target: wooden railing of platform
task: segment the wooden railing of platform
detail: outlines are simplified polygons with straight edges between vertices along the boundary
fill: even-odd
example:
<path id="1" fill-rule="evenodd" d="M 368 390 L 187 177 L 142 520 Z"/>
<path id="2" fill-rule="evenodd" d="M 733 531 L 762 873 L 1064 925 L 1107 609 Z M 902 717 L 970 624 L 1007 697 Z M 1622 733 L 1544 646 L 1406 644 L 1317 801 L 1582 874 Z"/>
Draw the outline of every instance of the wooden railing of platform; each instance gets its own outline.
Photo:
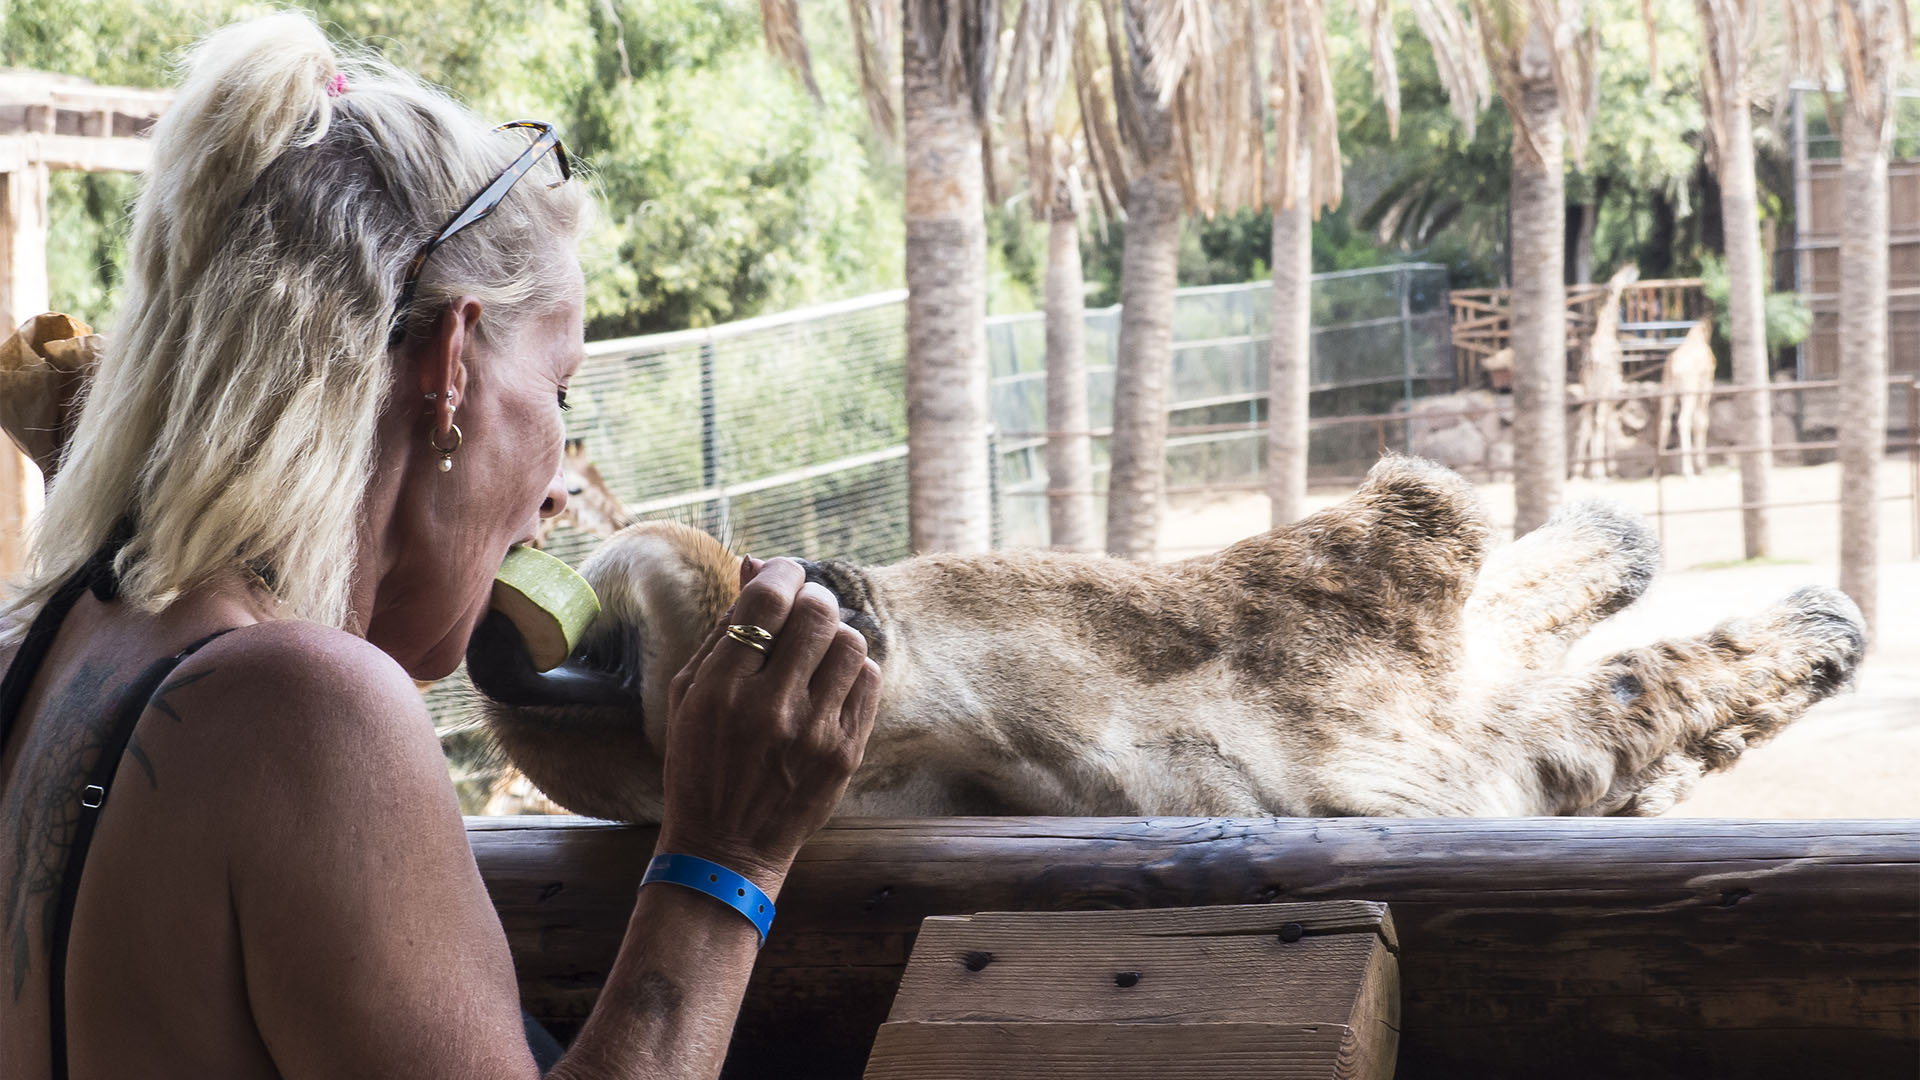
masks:
<path id="1" fill-rule="evenodd" d="M 1629 378 L 1643 376 L 1659 366 L 1693 322 L 1709 312 L 1699 278 L 1641 280 L 1623 291 L 1621 302 L 1623 365 Z M 1474 386 L 1486 359 L 1509 346 L 1511 289 L 1451 289 L 1452 335 L 1458 386 Z M 1567 341 L 1570 369 L 1594 331 L 1597 315 L 1608 287 L 1604 283 L 1567 286 Z"/>
<path id="2" fill-rule="evenodd" d="M 1391 904 L 1398 933 L 1403 1001 L 1399 1076 L 1634 1080 L 1909 1075 L 1920 1054 L 1920 820 L 1734 821 L 1639 819 L 1397 820 L 1001 819 L 839 821 L 803 850 L 779 901 L 779 919 L 761 956 L 734 1036 L 729 1075 L 858 1078 L 925 916 L 997 911 L 1172 907 L 1361 898 Z M 469 819 L 469 838 L 516 958 L 524 1003 L 535 1016 L 568 1035 L 588 1012 L 615 955 L 655 833 L 650 829 L 555 818 Z"/>

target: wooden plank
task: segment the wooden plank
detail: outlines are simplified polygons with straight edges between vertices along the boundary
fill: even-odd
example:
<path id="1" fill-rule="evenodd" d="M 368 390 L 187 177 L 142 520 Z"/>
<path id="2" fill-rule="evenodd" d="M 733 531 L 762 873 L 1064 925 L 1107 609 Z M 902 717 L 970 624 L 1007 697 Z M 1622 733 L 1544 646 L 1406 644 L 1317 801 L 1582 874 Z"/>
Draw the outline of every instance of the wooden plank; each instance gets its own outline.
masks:
<path id="1" fill-rule="evenodd" d="M 1391 924 L 1383 906 L 1353 901 L 1112 912 L 993 913 L 926 920 L 866 1075 L 872 1080 L 922 1074 L 891 1056 L 903 1036 L 933 1062 L 938 1043 L 946 1041 L 948 1066 L 974 1068 L 969 1039 L 990 1024 L 1070 1026 L 1070 1038 L 1058 1045 L 1068 1068 L 1095 1068 L 1103 1056 L 1111 1074 L 1130 1075 L 1135 1068 L 1173 1069 L 1180 1075 L 1217 1064 L 1206 1034 L 1225 1024 L 1245 1024 L 1247 1035 L 1269 1037 L 1264 1055 L 1249 1041 L 1248 1055 L 1293 1060 L 1289 1039 L 1302 1029 L 1337 1029 L 1344 1033 L 1338 1043 L 1298 1057 L 1296 1076 L 1391 1076 L 1399 1034 L 1397 965 L 1386 944 Z M 1173 1040 L 1166 1059 L 1143 1066 L 1134 1055 L 1138 1025 L 1180 1029 L 1192 1041 L 1183 1048 Z M 989 1075 L 1017 1080 L 1055 1076 L 1060 1063 L 1032 1056 L 995 1067 Z"/>
<path id="2" fill-rule="evenodd" d="M 1906 1075 L 1920 1051 L 1920 821 L 1699 821 L 1660 819 L 1375 820 L 1003 819 L 840 820 L 803 849 L 780 899 L 780 916 L 750 986 L 732 1048 L 733 1076 L 856 1077 L 890 1004 L 922 918 L 979 911 L 1141 908 L 1348 899 L 1390 902 L 1402 953 L 1401 1076 L 1712 1079 Z M 564 1029 L 583 1018 L 618 948 L 654 831 L 571 819 L 469 819 L 469 838 L 516 957 L 523 999 L 535 1015 Z"/>
<path id="3" fill-rule="evenodd" d="M 1036 1023 L 889 1024 L 880 1032 L 866 1076 L 872 1080 L 976 1080 L 980 1078 L 1046 1076 L 1066 1080 L 1225 1080 L 1324 1080 L 1331 1076 L 1361 1076 L 1358 1061 L 1347 1060 L 1330 1074 L 1328 1064 L 1351 1052 L 1352 1033 L 1343 1027 L 1266 1024 L 1127 1025 Z"/>

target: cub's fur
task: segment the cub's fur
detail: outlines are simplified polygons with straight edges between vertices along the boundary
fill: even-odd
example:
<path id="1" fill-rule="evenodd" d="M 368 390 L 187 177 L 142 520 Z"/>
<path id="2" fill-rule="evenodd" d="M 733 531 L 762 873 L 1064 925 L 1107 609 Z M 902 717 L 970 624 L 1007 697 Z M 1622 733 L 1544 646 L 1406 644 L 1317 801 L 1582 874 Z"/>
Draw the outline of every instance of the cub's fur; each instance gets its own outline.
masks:
<path id="1" fill-rule="evenodd" d="M 1395 457 L 1379 464 L 1353 498 L 1301 521 L 1185 562 L 1157 565 L 1046 551 L 924 556 L 885 568 L 810 563 L 808 575 L 832 587 L 885 673 L 878 722 L 841 814 L 1228 815 L 1232 816 L 1658 814 L 1674 804 L 1702 772 L 1723 768 L 1848 682 L 1866 647 L 1858 609 L 1836 590 L 1809 588 L 1698 637 L 1663 641 L 1578 667 L 1562 662 L 1573 641 L 1644 592 L 1658 565 L 1657 545 L 1643 522 L 1603 503 L 1577 503 L 1522 540 L 1489 553 L 1487 522 L 1467 482 L 1425 461 Z M 562 806 L 599 817 L 658 820 L 667 684 L 737 593 L 737 563 L 716 540 L 682 526 L 649 522 L 626 529 L 602 547 L 584 568 L 605 609 L 576 660 L 637 685 L 640 707 L 487 707 L 487 721 L 511 759 Z"/>

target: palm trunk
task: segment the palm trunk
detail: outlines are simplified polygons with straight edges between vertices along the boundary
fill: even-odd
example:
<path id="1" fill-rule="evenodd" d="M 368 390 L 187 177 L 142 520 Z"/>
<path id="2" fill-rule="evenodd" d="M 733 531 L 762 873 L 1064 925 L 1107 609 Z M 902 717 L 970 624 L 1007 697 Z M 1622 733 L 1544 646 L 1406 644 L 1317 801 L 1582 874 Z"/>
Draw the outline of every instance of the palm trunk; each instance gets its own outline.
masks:
<path id="1" fill-rule="evenodd" d="M 991 544 L 988 432 L 988 386 L 985 333 L 985 233 L 982 200 L 981 140 L 970 105 L 942 84 L 936 55 L 923 55 L 915 43 L 923 36 L 913 20 L 918 5 L 906 4 L 908 22 L 902 35 L 906 173 L 905 196 L 908 360 L 907 391 L 910 538 L 914 551 L 985 551 Z"/>
<path id="2" fill-rule="evenodd" d="M 1128 558 L 1150 558 L 1156 551 L 1163 509 L 1167 420 L 1167 388 L 1171 363 L 1172 319 L 1176 282 L 1178 231 L 1185 202 L 1169 149 L 1130 181 L 1126 203 L 1127 221 L 1122 264 L 1122 307 L 1114 385 L 1114 416 L 1108 496 L 1107 551 Z"/>
<path id="3" fill-rule="evenodd" d="M 1273 212 L 1272 255 L 1271 337 L 1269 363 L 1268 480 L 1272 526 L 1278 527 L 1304 517 L 1310 444 L 1311 328 L 1311 216 L 1304 196 L 1290 210 L 1276 206 Z M 1302 147 L 1298 175 L 1311 176 L 1310 151 Z"/>
<path id="4" fill-rule="evenodd" d="M 1549 48 L 1537 27 L 1523 50 L 1519 124 L 1515 124 L 1511 193 L 1513 262 L 1511 344 L 1514 351 L 1515 537 L 1544 524 L 1560 499 L 1566 473 L 1566 329 L 1564 272 L 1565 222 L 1562 107 L 1547 59 L 1530 60 L 1531 54 L 1545 55 Z"/>
<path id="5" fill-rule="evenodd" d="M 1729 294 L 1729 314 L 1734 382 L 1737 387 L 1767 387 L 1770 378 L 1765 340 L 1763 270 L 1760 243 L 1751 117 L 1744 89 L 1729 88 L 1725 96 L 1725 139 L 1720 151 L 1720 188 Z M 1762 389 L 1736 395 L 1736 443 L 1753 449 L 1738 454 L 1742 489 L 1744 550 L 1747 559 L 1765 558 L 1770 546 L 1765 505 L 1768 500 L 1771 429 L 1770 392 Z"/>
<path id="6" fill-rule="evenodd" d="M 1840 392 L 1839 457 L 1841 468 L 1840 551 L 1840 586 L 1861 608 L 1871 635 L 1876 622 L 1878 543 L 1877 471 L 1885 449 L 1887 417 L 1888 247 L 1888 166 L 1885 141 L 1850 110 L 1842 130 L 1843 182 L 1847 212 L 1841 247 L 1839 371 Z"/>
<path id="7" fill-rule="evenodd" d="M 1073 213 L 1070 200 L 1059 200 L 1050 215 L 1048 264 L 1045 283 L 1046 327 L 1046 422 L 1049 433 L 1046 451 L 1050 544 L 1057 549 L 1081 551 L 1095 550 L 1090 428 L 1086 367 L 1084 289 L 1077 216 Z"/>

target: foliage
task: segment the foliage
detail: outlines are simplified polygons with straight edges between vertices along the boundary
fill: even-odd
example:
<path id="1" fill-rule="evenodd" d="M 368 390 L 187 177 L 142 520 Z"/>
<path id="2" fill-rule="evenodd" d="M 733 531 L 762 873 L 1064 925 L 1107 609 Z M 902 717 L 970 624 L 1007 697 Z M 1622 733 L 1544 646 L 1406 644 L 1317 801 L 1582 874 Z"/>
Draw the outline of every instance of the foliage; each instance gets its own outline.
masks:
<path id="1" fill-rule="evenodd" d="M 818 102 L 761 47 L 758 6 L 745 0 L 480 0 L 443 4 L 362 0 L 319 0 L 310 6 L 337 42 L 363 44 L 455 93 L 483 115 L 552 117 L 602 196 L 606 225 L 587 250 L 589 337 L 606 337 L 713 323 L 822 299 L 898 286 L 902 232 L 898 185 L 885 161 L 874 167 L 868 124 L 845 50 L 817 56 Z M 76 74 L 106 84 L 165 87 L 179 52 L 211 28 L 270 8 L 234 0 L 13 0 L 0 10 L 0 64 Z M 50 264 L 55 303 L 98 322 L 112 309 L 133 181 L 127 177 L 62 175 L 53 188 Z"/>
<path id="2" fill-rule="evenodd" d="M 1650 78 L 1639 0 L 1594 0 L 1590 5 L 1602 46 L 1597 53 L 1598 103 L 1582 166 L 1570 166 L 1568 194 L 1570 204 L 1599 204 L 1593 249 L 1596 278 L 1629 259 L 1673 274 L 1696 267 L 1702 236 L 1701 120 L 1691 11 L 1680 5 L 1656 5 L 1659 78 Z M 1404 253 L 1456 265 L 1456 286 L 1506 280 L 1506 212 L 1513 131 L 1504 106 L 1492 108 L 1471 139 L 1449 110 L 1432 51 L 1407 17 L 1398 22 L 1402 101 L 1401 135 L 1391 140 L 1384 110 L 1366 96 L 1366 73 L 1353 55 L 1336 56 L 1336 85 L 1353 162 L 1349 170 L 1348 197 L 1358 208 L 1357 223 Z"/>
<path id="3" fill-rule="evenodd" d="M 1765 345 L 1769 352 L 1794 346 L 1804 341 L 1812 328 L 1813 313 L 1796 292 L 1767 292 L 1763 300 Z M 1729 310 L 1730 287 L 1724 260 L 1712 254 L 1705 254 L 1701 260 L 1702 291 L 1712 307 L 1715 319 L 1714 336 L 1716 347 L 1729 344 L 1728 329 L 1731 325 Z"/>

